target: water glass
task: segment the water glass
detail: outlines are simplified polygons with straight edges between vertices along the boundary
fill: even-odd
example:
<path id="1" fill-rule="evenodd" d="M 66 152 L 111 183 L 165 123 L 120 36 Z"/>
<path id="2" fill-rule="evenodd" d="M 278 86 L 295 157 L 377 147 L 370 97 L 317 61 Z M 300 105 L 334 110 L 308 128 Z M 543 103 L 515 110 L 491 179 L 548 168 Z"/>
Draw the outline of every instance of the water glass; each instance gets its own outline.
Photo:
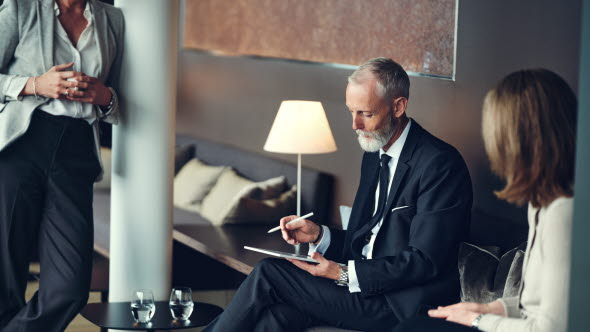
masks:
<path id="1" fill-rule="evenodd" d="M 194 304 L 192 300 L 192 292 L 190 288 L 186 287 L 177 287 L 172 289 L 170 297 L 169 305 L 172 317 L 176 320 L 183 321 L 187 320 L 191 315 L 193 310 Z"/>
<path id="2" fill-rule="evenodd" d="M 154 315 L 156 309 L 153 294 L 151 290 L 145 290 L 142 289 L 134 291 L 131 302 L 131 309 L 134 320 L 139 323 L 147 323 L 151 320 Z"/>

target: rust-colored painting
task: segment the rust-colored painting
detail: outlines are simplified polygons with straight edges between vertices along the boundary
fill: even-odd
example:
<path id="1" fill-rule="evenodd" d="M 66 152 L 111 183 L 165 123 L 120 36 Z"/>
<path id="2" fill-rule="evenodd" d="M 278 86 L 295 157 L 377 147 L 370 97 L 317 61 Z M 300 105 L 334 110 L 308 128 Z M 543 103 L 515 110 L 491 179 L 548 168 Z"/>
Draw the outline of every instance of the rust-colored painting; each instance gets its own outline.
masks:
<path id="1" fill-rule="evenodd" d="M 454 66 L 456 0 L 186 0 L 184 47 L 214 51 L 232 55 L 252 55 L 318 62 L 357 65 L 376 56 L 390 57 L 402 64 L 407 71 L 452 78 Z"/>

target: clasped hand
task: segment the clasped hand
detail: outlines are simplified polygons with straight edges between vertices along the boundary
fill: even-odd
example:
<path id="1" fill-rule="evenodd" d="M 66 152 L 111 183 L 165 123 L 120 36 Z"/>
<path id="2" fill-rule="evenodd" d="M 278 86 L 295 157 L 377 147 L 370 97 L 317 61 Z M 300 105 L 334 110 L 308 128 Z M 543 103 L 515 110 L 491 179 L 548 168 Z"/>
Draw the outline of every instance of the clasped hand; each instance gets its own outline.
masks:
<path id="1" fill-rule="evenodd" d="M 110 102 L 111 98 L 111 91 L 101 82 L 97 78 L 89 76 L 81 72 L 73 71 L 64 71 L 72 67 L 74 63 L 67 63 L 54 66 L 46 73 L 36 78 L 35 85 L 37 95 L 55 99 L 64 99 L 103 106 L 107 106 Z"/>
<path id="2" fill-rule="evenodd" d="M 302 243 L 309 243 L 317 240 L 321 231 L 320 226 L 311 221 L 306 219 L 300 220 L 290 224 L 286 223 L 299 217 L 297 216 L 288 216 L 280 219 L 281 232 L 284 240 L 288 243 L 294 245 Z M 314 276 L 322 277 L 334 280 L 338 280 L 340 278 L 341 268 L 339 264 L 333 261 L 325 259 L 321 254 L 315 252 L 310 256 L 320 263 L 318 264 L 314 264 L 292 259 L 287 259 L 292 263 L 298 267 L 306 271 Z"/>

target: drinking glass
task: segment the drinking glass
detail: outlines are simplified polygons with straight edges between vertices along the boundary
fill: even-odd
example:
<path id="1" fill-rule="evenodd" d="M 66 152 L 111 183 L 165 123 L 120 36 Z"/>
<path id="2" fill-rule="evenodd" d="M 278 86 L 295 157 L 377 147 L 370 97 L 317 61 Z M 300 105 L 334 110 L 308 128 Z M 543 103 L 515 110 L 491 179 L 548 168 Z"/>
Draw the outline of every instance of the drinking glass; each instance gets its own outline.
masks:
<path id="1" fill-rule="evenodd" d="M 156 309 L 153 294 L 151 290 L 141 289 L 134 291 L 131 302 L 131 309 L 134 320 L 139 323 L 148 323 L 152 318 L 154 314 Z"/>
<path id="2" fill-rule="evenodd" d="M 192 292 L 190 288 L 186 287 L 177 287 L 172 289 L 170 297 L 169 305 L 172 317 L 176 320 L 183 321 L 187 320 L 191 315 L 193 310 L 194 304 L 192 300 Z"/>

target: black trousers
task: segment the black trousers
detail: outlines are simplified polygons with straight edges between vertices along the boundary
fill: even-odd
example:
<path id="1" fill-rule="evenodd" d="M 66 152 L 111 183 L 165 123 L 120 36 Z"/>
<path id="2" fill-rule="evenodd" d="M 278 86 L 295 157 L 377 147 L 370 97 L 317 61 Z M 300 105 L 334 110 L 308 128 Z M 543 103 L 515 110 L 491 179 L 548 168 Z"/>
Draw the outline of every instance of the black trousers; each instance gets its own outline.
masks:
<path id="1" fill-rule="evenodd" d="M 410 319 L 406 320 L 400 324 L 398 326 L 393 332 L 470 332 L 479 331 L 474 328 L 451 322 L 441 319 L 426 317 L 417 317 Z"/>
<path id="2" fill-rule="evenodd" d="M 287 331 L 301 331 L 311 326 L 324 325 L 364 331 L 390 331 L 399 322 L 383 295 L 365 298 L 359 293 L 349 293 L 348 288 L 335 285 L 332 280 L 312 276 L 286 260 L 269 258 L 260 262 L 242 284 L 227 309 L 204 330 L 209 332 L 262 331 L 274 332 Z"/>
<path id="3" fill-rule="evenodd" d="M 0 331 L 12 332 L 63 331 L 87 301 L 92 267 L 93 229 L 92 195 L 93 182 L 101 169 L 96 156 L 92 128 L 85 120 L 50 115 L 40 110 L 36 110 L 26 133 L 0 153 Z M 39 289 L 27 304 L 24 300 L 31 245 L 35 240 L 38 244 L 41 273 Z"/>

